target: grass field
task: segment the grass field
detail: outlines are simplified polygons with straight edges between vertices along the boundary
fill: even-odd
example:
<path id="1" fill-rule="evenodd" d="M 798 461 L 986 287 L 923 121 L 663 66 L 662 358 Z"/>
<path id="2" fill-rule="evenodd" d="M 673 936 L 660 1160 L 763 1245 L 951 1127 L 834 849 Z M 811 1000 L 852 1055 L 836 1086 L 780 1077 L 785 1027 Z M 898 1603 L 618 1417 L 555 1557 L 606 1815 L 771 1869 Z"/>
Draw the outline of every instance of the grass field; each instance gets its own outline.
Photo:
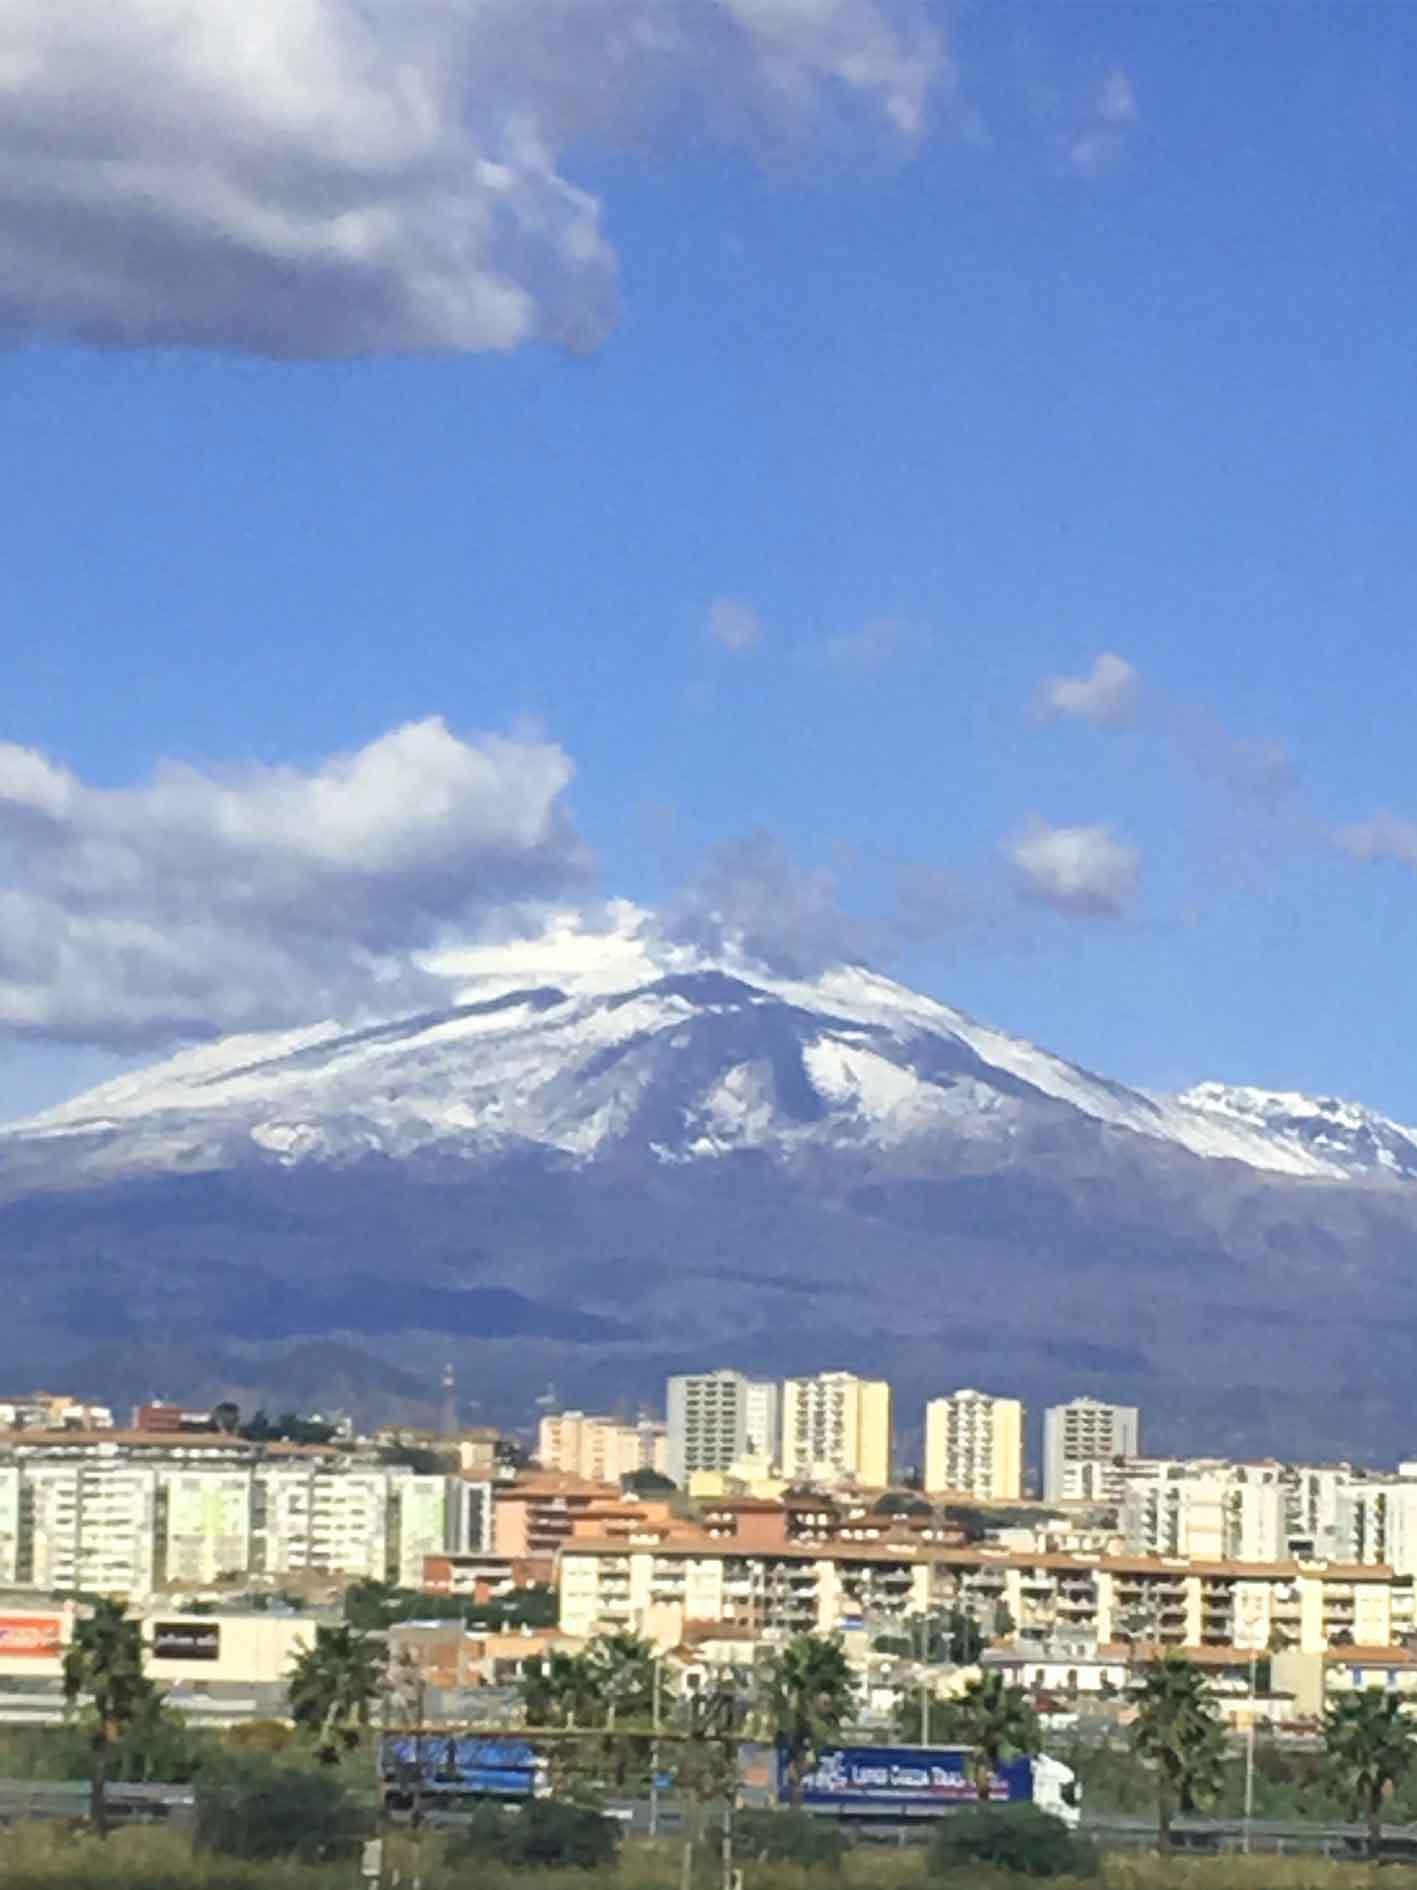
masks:
<path id="1" fill-rule="evenodd" d="M 238 1862 L 195 1853 L 186 1835 L 168 1830 L 134 1829 L 117 1832 L 105 1842 L 50 1826 L 23 1825 L 0 1831 L 0 1890 L 360 1890 L 358 1862 L 319 1866 Z M 1189 1859 L 1139 1855 L 1109 1857 L 1102 1878 L 1091 1880 L 1087 1890 L 1417 1890 L 1417 1868 L 1368 1866 L 1303 1858 L 1236 1857 Z M 506 1872 L 483 1863 L 453 1868 L 435 1838 L 426 1839 L 421 1860 L 407 1835 L 396 1835 L 386 1842 L 384 1889 L 409 1890 L 419 1875 L 425 1890 L 681 1890 L 682 1847 L 677 1841 L 630 1840 L 616 1868 L 600 1871 Z M 746 1863 L 743 1890 L 925 1890 L 930 1881 L 923 1850 L 862 1849 L 849 1853 L 839 1871 Z M 935 1881 L 945 1890 L 1016 1890 L 1024 1880 L 976 1870 L 961 1870 Z M 718 1890 L 717 1862 L 706 1851 L 697 1858 L 693 1890 Z M 1053 1880 L 1056 1890 L 1069 1890 L 1065 1880 Z"/>

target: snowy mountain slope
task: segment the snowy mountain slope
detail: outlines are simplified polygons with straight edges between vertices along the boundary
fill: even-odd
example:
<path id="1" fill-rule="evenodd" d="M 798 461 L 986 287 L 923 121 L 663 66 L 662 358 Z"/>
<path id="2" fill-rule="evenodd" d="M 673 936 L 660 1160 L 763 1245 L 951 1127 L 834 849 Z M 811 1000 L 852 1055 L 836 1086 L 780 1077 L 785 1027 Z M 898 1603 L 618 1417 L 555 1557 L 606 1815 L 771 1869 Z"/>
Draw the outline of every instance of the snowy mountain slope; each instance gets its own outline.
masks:
<path id="1" fill-rule="evenodd" d="M 636 914 L 606 935 L 571 934 L 442 962 L 451 1002 L 419 1015 L 238 1037 L 189 1049 L 0 1133 L 0 1170 L 21 1157 L 28 1178 L 50 1154 L 72 1180 L 162 1170 L 202 1171 L 256 1156 L 287 1164 L 435 1150 L 470 1161 L 532 1148 L 583 1164 L 620 1152 L 676 1165 L 752 1148 L 778 1156 L 842 1146 L 918 1151 L 941 1141 L 1006 1145 L 1024 1124 L 1060 1111 L 1196 1155 L 1299 1178 L 1417 1177 L 1417 1135 L 1353 1106 L 1205 1083 L 1174 1099 L 1122 1087 L 863 968 L 839 968 L 808 982 L 654 943 Z"/>

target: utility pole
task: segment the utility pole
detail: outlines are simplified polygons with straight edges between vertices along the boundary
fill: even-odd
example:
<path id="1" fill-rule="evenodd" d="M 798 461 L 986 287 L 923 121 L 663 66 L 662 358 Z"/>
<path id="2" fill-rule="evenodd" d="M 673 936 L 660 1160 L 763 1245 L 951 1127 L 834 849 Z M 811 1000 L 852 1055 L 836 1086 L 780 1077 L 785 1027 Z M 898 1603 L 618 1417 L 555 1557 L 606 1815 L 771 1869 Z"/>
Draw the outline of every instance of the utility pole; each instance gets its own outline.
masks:
<path id="1" fill-rule="evenodd" d="M 655 1656 L 652 1669 L 652 1724 L 651 1769 L 649 1815 L 649 1834 L 652 1839 L 658 1835 L 660 1746 L 658 1737 L 660 1728 L 662 1655 Z"/>
<path id="2" fill-rule="evenodd" d="M 1243 1837 L 1243 1852 L 1249 1855 L 1251 1848 L 1251 1825 L 1253 1813 L 1255 1745 L 1255 1725 L 1257 1714 L 1256 1688 L 1257 1680 L 1257 1655 L 1252 1647 L 1249 1662 L 1249 1684 L 1250 1698 L 1246 1742 Z"/>

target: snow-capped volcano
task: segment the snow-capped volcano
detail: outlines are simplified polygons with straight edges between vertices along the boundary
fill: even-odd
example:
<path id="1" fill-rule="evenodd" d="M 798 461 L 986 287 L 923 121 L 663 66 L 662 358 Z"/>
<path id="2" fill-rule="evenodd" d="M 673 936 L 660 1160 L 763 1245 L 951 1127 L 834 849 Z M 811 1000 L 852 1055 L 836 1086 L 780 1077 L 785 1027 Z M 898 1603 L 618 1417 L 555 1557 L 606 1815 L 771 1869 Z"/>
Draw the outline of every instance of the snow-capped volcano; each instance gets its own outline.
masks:
<path id="1" fill-rule="evenodd" d="M 628 909 L 600 933 L 577 930 L 439 961 L 426 1008 L 196 1046 L 0 1133 L 0 1372 L 27 1380 L 82 1381 L 97 1394 L 355 1402 L 363 1410 L 418 1410 L 419 1388 L 451 1357 L 489 1415 L 523 1422 L 532 1386 L 550 1379 L 576 1400 L 661 1399 L 665 1372 L 728 1363 L 773 1374 L 846 1366 L 890 1377 L 907 1434 L 921 1398 L 969 1382 L 1046 1403 L 1082 1390 L 1139 1401 L 1175 1448 L 1347 1455 L 1410 1450 L 1405 1377 L 1417 1302 L 1417 1136 L 1352 1105 L 1207 1084 L 1172 1098 L 1120 1086 L 861 967 L 794 976 L 673 943 Z"/>
<path id="2" fill-rule="evenodd" d="M 541 939 L 441 960 L 449 1002 L 414 1015 L 223 1039 L 104 1085 L 0 1135 L 0 1157 L 60 1149 L 70 1175 L 219 1167 L 254 1155 L 288 1163 L 378 1155 L 400 1159 L 428 1149 L 469 1160 L 532 1149 L 587 1163 L 624 1153 L 663 1163 L 704 1161 L 748 1148 L 783 1157 L 840 1146 L 918 1152 L 945 1142 L 1004 1145 L 1051 1110 L 1197 1154 L 1296 1177 L 1417 1176 L 1417 1136 L 1353 1106 L 1204 1083 L 1176 1098 L 1143 1093 L 1106 1080 L 864 968 L 835 968 L 811 979 L 785 977 L 727 955 L 712 960 L 656 938 L 639 914 L 624 910 L 616 927 L 599 935 L 566 929 Z"/>

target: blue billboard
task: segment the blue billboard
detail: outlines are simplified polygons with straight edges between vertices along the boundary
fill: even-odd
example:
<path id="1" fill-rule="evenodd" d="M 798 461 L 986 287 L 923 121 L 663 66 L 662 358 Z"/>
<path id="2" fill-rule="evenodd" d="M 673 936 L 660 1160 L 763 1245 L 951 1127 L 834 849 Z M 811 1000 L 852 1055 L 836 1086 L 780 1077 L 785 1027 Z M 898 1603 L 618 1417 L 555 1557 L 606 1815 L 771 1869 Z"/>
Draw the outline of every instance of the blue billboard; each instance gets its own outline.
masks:
<path id="1" fill-rule="evenodd" d="M 928 1815 L 978 1800 L 977 1788 L 971 1771 L 972 1751 L 963 1747 L 848 1746 L 823 1748 L 803 1783 L 802 1802 L 805 1808 L 864 1814 Z M 1026 1802 L 1033 1798 L 1033 1770 L 1030 1758 L 1021 1756 L 1004 1763 L 992 1775 L 989 1797 L 993 1803 Z M 778 1751 L 779 1796 L 784 1803 L 790 1798 L 790 1779 L 786 1753 Z"/>

